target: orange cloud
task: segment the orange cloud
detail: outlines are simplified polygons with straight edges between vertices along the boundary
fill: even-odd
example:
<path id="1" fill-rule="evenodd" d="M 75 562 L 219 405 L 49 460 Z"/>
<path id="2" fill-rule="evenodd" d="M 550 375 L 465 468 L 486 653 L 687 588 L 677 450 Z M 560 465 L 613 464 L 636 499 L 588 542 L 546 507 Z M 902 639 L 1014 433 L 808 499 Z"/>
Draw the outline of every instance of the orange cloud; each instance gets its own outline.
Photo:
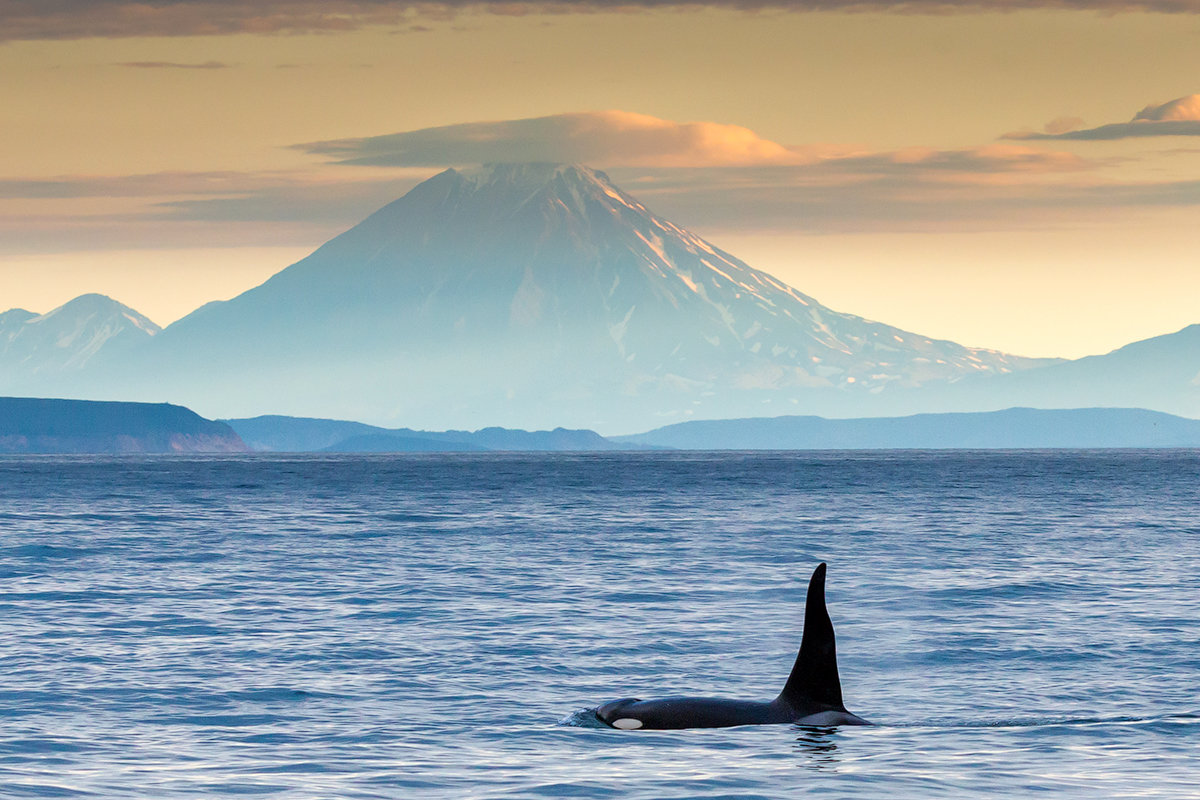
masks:
<path id="1" fill-rule="evenodd" d="M 819 149 L 790 148 L 769 140 L 742 126 L 703 121 L 681 123 L 626 111 L 610 110 L 561 114 L 536 118 L 459 124 L 370 137 L 325 141 L 296 145 L 299 150 L 328 157 L 341 164 L 376 166 L 444 166 L 498 162 L 550 162 L 583 163 L 598 166 L 649 166 L 662 167 L 739 166 L 805 163 L 819 158 Z"/>
<path id="2" fill-rule="evenodd" d="M 1134 121 L 1160 122 L 1165 121 L 1200 121 L 1200 94 L 1192 94 L 1164 103 L 1156 105 L 1148 105 L 1135 115 Z"/>
<path id="3" fill-rule="evenodd" d="M 1075 154 L 1061 151 L 1051 151 L 1021 145 L 992 144 L 955 150 L 909 149 L 881 155 L 894 163 L 918 165 L 937 170 L 982 174 L 1001 172 L 1039 173 L 1052 173 L 1072 171 L 1090 168 L 1093 164 Z"/>
<path id="4" fill-rule="evenodd" d="M 1100 163 L 1069 153 L 1009 142 L 962 149 L 911 148 L 872 152 L 845 146 L 785 146 L 743 127 L 708 121 L 681 123 L 626 111 L 600 111 L 518 120 L 464 124 L 298 146 L 340 164 L 369 165 L 361 169 L 318 168 L 293 172 L 207 172 L 112 176 L 64 176 L 43 180 L 0 180 L 0 203 L 12 207 L 7 223 L 0 223 L 1 252 L 37 249 L 153 246 L 182 247 L 209 236 L 222 243 L 269 244 L 329 235 L 395 198 L 437 168 L 490 161 L 573 161 L 613 170 L 618 183 L 681 222 L 746 230 L 807 231 L 900 229 L 905 227 L 1024 224 L 1045 218 L 1048 209 L 1147 204 L 1194 205 L 1194 183 L 1119 190 L 1093 169 Z"/>
<path id="5" fill-rule="evenodd" d="M 1142 137 L 1167 136 L 1200 136 L 1200 94 L 1192 94 L 1163 103 L 1147 105 L 1128 122 L 1108 124 L 1092 128 L 1056 130 L 1053 122 L 1048 124 L 1044 133 L 1021 131 L 1006 133 L 1003 138 L 1012 139 L 1035 140 L 1057 139 L 1062 140 L 1109 140 Z"/>
<path id="6" fill-rule="evenodd" d="M 227 63 L 212 60 L 201 63 L 188 63 L 160 61 L 117 62 L 115 66 L 131 68 L 154 69 L 184 69 L 201 70 L 226 69 L 232 66 Z"/>
<path id="7" fill-rule="evenodd" d="M 1060 116 L 1046 123 L 1043 129 L 1045 133 L 1052 134 L 1061 134 L 1076 130 L 1084 126 L 1084 121 L 1082 118 L 1070 116 Z"/>
<path id="8" fill-rule="evenodd" d="M 627 111 L 607 111 L 569 113 L 528 119 L 457 124 L 384 135 L 307 143 L 294 146 L 305 152 L 326 157 L 336 164 L 379 167 L 444 167 L 485 163 L 530 162 L 580 163 L 599 168 L 630 167 L 657 168 L 801 167 L 840 163 L 839 173 L 875 174 L 908 165 L 927 174 L 968 173 L 972 174 L 1062 172 L 1088 168 L 1094 164 L 1074 154 L 1014 144 L 995 144 L 946 151 L 922 146 L 878 153 L 847 145 L 782 145 L 741 126 L 705 121 L 682 123 Z M 809 171 L 813 175 L 830 175 L 827 171 Z"/>

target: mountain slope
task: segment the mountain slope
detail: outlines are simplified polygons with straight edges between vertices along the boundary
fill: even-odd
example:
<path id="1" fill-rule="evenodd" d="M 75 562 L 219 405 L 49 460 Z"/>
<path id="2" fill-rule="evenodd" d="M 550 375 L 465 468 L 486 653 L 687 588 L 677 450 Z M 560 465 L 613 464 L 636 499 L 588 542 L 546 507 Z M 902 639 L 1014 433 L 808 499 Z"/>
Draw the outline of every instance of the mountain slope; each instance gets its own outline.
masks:
<path id="1" fill-rule="evenodd" d="M 497 424 L 528 428 L 555 424 L 624 431 L 693 413 L 715 416 L 743 415 L 805 397 L 836 408 L 844 397 L 978 374 L 1000 374 L 1042 363 L 932 339 L 833 311 L 652 213 L 601 174 L 582 167 L 526 164 L 442 172 L 261 285 L 229 301 L 209 304 L 164 330 L 120 378 L 94 387 L 106 395 L 172 397 L 219 417 L 264 412 L 349 418 L 443 429 Z"/>
<path id="2" fill-rule="evenodd" d="M 502 337 L 523 345 L 544 343 L 547 335 L 609 361 L 623 361 L 636 373 L 707 380 L 740 366 L 743 381 L 778 386 L 831 386 L 855 384 L 868 389 L 892 382 L 913 384 L 975 372 L 1005 372 L 1032 364 L 1027 360 L 938 341 L 833 311 L 654 215 L 599 174 L 578 166 L 500 165 L 468 173 L 448 169 L 260 286 L 226 303 L 211 304 L 170 327 L 163 344 L 185 340 L 231 358 L 248 345 L 232 332 L 254 332 L 253 350 L 262 354 L 308 347 L 308 357 L 344 344 L 361 350 L 453 350 L 456 344 L 478 345 Z M 746 368 L 768 364 L 789 367 L 789 375 Z"/>
<path id="3" fill-rule="evenodd" d="M 1114 408 L 1145 408 L 1192 418 L 1200 418 L 1200 325 L 1191 325 L 1177 332 L 1132 343 L 1106 354 L 1092 356 L 986 380 L 966 379 L 950 385 L 932 386 L 922 390 L 903 390 L 892 393 L 888 400 L 893 413 L 914 413 L 924 411 L 994 410 L 1016 406 L 1030 406 L 1042 408 L 1074 408 L 1100 406 Z"/>
<path id="4" fill-rule="evenodd" d="M 994 388 L 999 398 L 1014 396 L 1044 407 L 1064 407 L 1078 405 L 1086 398 L 1102 398 L 1104 405 L 1150 407 L 1190 417 L 1200 417 L 1200 325 L 1192 325 L 1177 332 L 1132 343 L 1109 353 L 1052 366 L 1041 373 L 1036 381 L 1022 380 L 1006 380 Z M 977 394 L 988 390 L 981 386 L 972 388 Z"/>

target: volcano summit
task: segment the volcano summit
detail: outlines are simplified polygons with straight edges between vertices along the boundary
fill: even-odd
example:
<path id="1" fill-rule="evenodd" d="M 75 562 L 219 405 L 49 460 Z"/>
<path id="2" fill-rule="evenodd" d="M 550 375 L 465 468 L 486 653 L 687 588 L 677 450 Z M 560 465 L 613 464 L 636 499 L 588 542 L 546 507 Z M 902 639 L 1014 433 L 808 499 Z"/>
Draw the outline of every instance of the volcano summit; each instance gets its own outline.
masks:
<path id="1" fill-rule="evenodd" d="M 1042 362 L 931 339 L 830 309 L 655 214 L 596 171 L 577 165 L 508 164 L 441 172 L 261 285 L 225 302 L 210 303 L 170 326 L 140 348 L 78 377 L 87 396 L 132 399 L 169 398 L 215 416 L 285 413 L 442 428 L 496 424 L 519 427 L 576 426 L 612 431 L 631 430 L 696 417 L 835 412 L 852 396 L 1024 369 Z"/>

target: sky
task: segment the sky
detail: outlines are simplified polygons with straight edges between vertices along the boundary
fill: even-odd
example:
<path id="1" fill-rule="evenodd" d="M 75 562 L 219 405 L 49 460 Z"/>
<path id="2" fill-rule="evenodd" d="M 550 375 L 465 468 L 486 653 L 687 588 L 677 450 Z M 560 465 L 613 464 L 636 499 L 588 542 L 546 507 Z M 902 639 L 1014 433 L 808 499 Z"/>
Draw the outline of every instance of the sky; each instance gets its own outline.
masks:
<path id="1" fill-rule="evenodd" d="M 489 161 L 575 161 L 603 170 L 649 208 L 832 307 L 924 334 L 1025 355 L 1079 358 L 1200 321 L 1200 0 L 933 3 L 709 2 L 398 3 L 391 0 L 155 0 L 0 0 L 0 307 L 45 312 L 86 291 L 107 294 L 165 326 L 206 302 L 249 289 L 441 169 Z"/>

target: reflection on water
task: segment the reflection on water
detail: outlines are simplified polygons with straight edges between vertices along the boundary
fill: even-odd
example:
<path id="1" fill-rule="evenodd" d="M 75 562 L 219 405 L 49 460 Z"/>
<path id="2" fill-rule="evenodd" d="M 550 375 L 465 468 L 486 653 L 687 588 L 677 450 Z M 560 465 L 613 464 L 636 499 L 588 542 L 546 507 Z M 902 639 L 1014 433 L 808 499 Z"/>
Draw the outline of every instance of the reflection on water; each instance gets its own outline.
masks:
<path id="1" fill-rule="evenodd" d="M 836 768 L 838 760 L 835 754 L 838 748 L 834 740 L 837 732 L 837 728 L 827 727 L 807 727 L 793 726 L 798 734 L 795 747 L 798 752 L 806 757 L 801 763 L 805 768 L 817 770 L 831 770 Z"/>

